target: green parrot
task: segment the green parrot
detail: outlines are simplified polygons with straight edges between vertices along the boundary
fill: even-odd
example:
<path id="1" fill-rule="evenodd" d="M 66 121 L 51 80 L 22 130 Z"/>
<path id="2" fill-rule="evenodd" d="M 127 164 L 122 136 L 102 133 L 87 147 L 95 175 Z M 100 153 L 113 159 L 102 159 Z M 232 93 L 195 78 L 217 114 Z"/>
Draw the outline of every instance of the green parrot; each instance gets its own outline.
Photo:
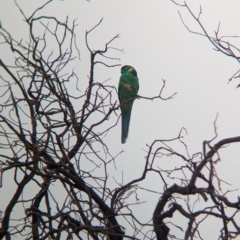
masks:
<path id="1" fill-rule="evenodd" d="M 139 85 L 137 73 L 135 69 L 132 66 L 126 65 L 121 68 L 121 74 L 118 89 L 118 93 L 122 115 L 122 132 L 121 141 L 123 145 L 125 143 L 128 136 L 129 127 L 131 114 L 133 103 L 137 94 L 139 89 Z"/>

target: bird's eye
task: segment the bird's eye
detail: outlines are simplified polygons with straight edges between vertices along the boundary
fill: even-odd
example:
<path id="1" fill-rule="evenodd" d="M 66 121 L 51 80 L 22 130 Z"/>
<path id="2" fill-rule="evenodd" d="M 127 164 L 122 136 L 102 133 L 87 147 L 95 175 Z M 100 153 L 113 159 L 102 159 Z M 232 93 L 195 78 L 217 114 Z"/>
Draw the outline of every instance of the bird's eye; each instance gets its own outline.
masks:
<path id="1" fill-rule="evenodd" d="M 131 72 L 133 76 L 137 77 L 137 71 L 134 69 L 132 69 Z"/>

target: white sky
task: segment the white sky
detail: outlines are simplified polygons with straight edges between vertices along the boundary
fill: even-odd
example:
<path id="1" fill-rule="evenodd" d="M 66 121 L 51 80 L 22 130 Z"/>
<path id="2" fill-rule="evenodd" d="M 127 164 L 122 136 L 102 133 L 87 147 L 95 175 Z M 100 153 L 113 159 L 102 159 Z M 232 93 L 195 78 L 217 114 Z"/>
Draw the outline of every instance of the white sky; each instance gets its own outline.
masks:
<path id="1" fill-rule="evenodd" d="M 93 0 L 89 2 L 82 0 L 70 0 L 68 1 L 55 1 L 45 8 L 44 14 L 58 16 L 62 21 L 69 15 L 69 22 L 77 19 L 78 26 L 76 30 L 78 45 L 81 55 L 81 61 L 76 63 L 74 68 L 81 79 L 87 79 L 89 67 L 89 55 L 84 44 L 85 31 L 91 29 L 104 16 L 102 24 L 89 37 L 92 48 L 104 48 L 104 44 L 117 34 L 120 34 L 121 38 L 117 39 L 112 46 L 124 49 L 124 54 L 117 52 L 113 53 L 113 57 L 120 57 L 122 65 L 128 64 L 134 66 L 138 73 L 140 85 L 139 95 L 151 97 L 158 94 L 162 84 L 162 79 L 166 79 L 166 86 L 162 96 L 167 97 L 175 92 L 179 93 L 173 99 L 168 101 L 156 100 L 152 101 L 141 99 L 135 100 L 131 119 L 129 136 L 126 144 L 121 146 L 120 133 L 120 123 L 106 136 L 105 140 L 114 155 L 124 150 L 117 160 L 117 171 L 113 170 L 112 174 L 120 183 L 123 170 L 125 183 L 140 175 L 145 162 L 146 144 L 150 144 L 156 139 L 169 139 L 177 136 L 181 128 L 186 127 L 188 134 L 183 138 L 191 155 L 202 150 L 202 140 L 210 140 L 214 135 L 213 123 L 218 113 L 217 127 L 219 139 L 240 135 L 240 89 L 235 89 L 239 82 L 238 78 L 228 84 L 228 80 L 239 68 L 237 61 L 213 50 L 209 41 L 205 38 L 189 33 L 182 23 L 178 13 L 180 11 L 186 24 L 195 31 L 201 30 L 186 10 L 175 5 L 169 0 L 107 0 L 101 1 Z M 216 30 L 219 22 L 221 22 L 220 32 L 223 36 L 240 35 L 240 26 L 239 1 L 230 1 L 218 0 L 210 1 L 204 0 L 202 1 L 194 1 L 194 5 L 189 3 L 194 13 L 198 14 L 200 3 L 203 11 L 201 19 L 209 34 Z M 218 163 L 219 176 L 232 184 L 231 189 L 239 188 L 240 179 L 239 170 L 239 148 L 237 144 L 222 151 L 222 161 Z M 26 29 L 23 20 L 12 0 L 1 0 L 0 7 L 0 19 L 4 28 L 10 31 L 16 39 L 27 38 Z M 110 78 L 109 84 L 113 84 L 117 87 L 120 74 L 120 67 L 110 69 L 99 67 L 96 72 L 96 81 L 100 82 Z M 156 203 L 160 196 L 156 195 L 148 196 L 141 194 L 143 200 L 149 201 L 139 213 L 142 220 L 146 221 L 150 219 Z M 46 1 L 37 1 L 25 0 L 18 1 L 27 17 L 37 6 Z M 162 184 L 157 176 L 150 174 L 144 186 L 162 192 Z M 172 167 L 171 159 L 163 161 L 159 159 L 158 165 L 166 170 Z M 10 189 L 3 187 L 0 191 L 0 195 L 10 196 Z M 208 231 L 206 239 L 217 239 L 218 232 L 212 233 L 211 238 Z M 0 56 L 3 60 L 10 61 L 7 55 Z M 4 184 L 6 184 L 8 176 L 4 175 Z M 5 197 L 4 205 L 9 201 Z M 174 228 L 172 234 L 178 234 Z M 0 202 L 0 210 L 4 209 Z M 233 197 L 234 201 L 239 191 Z M 235 39 L 236 44 L 240 43 Z"/>

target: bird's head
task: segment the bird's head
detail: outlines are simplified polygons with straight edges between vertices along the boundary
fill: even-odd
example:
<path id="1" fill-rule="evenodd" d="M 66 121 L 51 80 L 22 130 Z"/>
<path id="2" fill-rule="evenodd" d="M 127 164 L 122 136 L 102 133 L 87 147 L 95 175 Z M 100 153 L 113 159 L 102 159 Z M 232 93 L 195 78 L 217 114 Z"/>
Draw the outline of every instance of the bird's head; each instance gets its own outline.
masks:
<path id="1" fill-rule="evenodd" d="M 122 67 L 121 70 L 121 74 L 125 74 L 129 72 L 130 72 L 135 76 L 137 76 L 137 73 L 135 69 L 133 69 L 135 68 L 129 65 L 126 65 Z"/>

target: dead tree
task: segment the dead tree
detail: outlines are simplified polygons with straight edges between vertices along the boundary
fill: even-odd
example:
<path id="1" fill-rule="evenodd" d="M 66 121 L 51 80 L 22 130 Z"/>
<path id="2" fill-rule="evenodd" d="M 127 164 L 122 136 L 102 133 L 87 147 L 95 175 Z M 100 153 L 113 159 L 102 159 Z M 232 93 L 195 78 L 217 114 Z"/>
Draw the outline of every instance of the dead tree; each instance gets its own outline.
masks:
<path id="1" fill-rule="evenodd" d="M 0 238 L 10 239 L 14 235 L 20 235 L 26 239 L 62 239 L 62 235 L 71 240 L 75 234 L 81 240 L 80 233 L 93 239 L 99 239 L 103 236 L 109 236 L 109 239 L 122 239 L 124 233 L 113 210 L 108 204 L 109 190 L 105 188 L 107 177 L 107 165 L 112 163 L 113 159 L 101 137 L 113 126 L 100 130 L 95 130 L 117 110 L 119 104 L 112 98 L 116 91 L 115 87 L 94 81 L 94 69 L 97 64 L 102 64 L 108 67 L 120 66 L 117 64 L 108 65 L 102 61 L 96 60 L 97 56 L 107 57 L 108 48 L 118 36 L 114 37 L 104 46 L 103 50 L 92 50 L 88 45 L 88 36 L 101 22 L 86 33 L 86 44 L 90 54 L 90 72 L 87 85 L 71 70 L 71 62 L 78 58 L 80 53 L 76 44 L 75 23 L 61 22 L 54 17 L 45 16 L 35 17 L 35 13 L 45 6 L 38 8 L 28 19 L 24 16 L 29 28 L 30 41 L 18 41 L 2 26 L 0 33 L 1 38 L 11 50 L 15 58 L 14 66 L 10 66 L 5 63 L 4 58 L 0 59 L 1 73 L 1 101 L 1 147 L 6 153 L 1 153 L 2 172 L 6 174 L 10 173 L 16 185 L 16 190 L 5 210 L 0 233 Z M 53 183 L 61 187 L 65 194 L 65 199 L 62 206 L 52 191 Z M 21 216 L 12 225 L 11 218 L 12 212 L 22 204 L 24 207 L 25 217 Z M 100 166 L 106 170 L 101 177 L 95 176 L 93 170 Z M 82 165 L 86 160 L 92 163 L 92 171 L 86 171 Z M 95 149 L 96 145 L 101 146 L 106 157 L 104 159 Z M 23 195 L 23 191 L 35 192 L 28 198 Z M 91 116 L 95 116 L 93 123 L 89 124 Z M 36 32 L 40 25 L 42 26 L 41 31 Z M 4 187 L 11 186 L 6 183 Z M 117 60 L 111 57 L 112 61 Z"/>
<path id="2" fill-rule="evenodd" d="M 187 239 L 201 238 L 201 224 L 208 218 L 221 218 L 222 226 L 219 230 L 221 239 L 230 239 L 240 234 L 240 227 L 237 221 L 240 200 L 233 202 L 228 199 L 227 192 L 223 192 L 217 187 L 224 181 L 216 174 L 215 165 L 219 160 L 221 148 L 229 144 L 240 142 L 240 137 L 217 140 L 203 141 L 203 151 L 190 155 L 183 139 L 184 128 L 175 139 L 159 139 L 150 144 L 146 150 L 145 166 L 140 176 L 127 183 L 112 187 L 109 183 L 109 169 L 114 166 L 117 156 L 113 156 L 103 137 L 118 123 L 119 116 L 116 86 L 96 81 L 96 66 L 100 64 L 108 68 L 119 66 L 117 58 L 110 55 L 110 50 L 121 51 L 112 45 L 119 36 L 117 35 L 108 41 L 102 49 L 92 49 L 88 40 L 95 28 L 100 27 L 101 21 L 86 33 L 85 38 L 90 60 L 89 75 L 84 79 L 80 78 L 73 69 L 74 63 L 78 61 L 80 54 L 76 42 L 75 23 L 62 22 L 54 17 L 35 15 L 49 3 L 49 1 L 27 18 L 21 10 L 29 29 L 29 39 L 17 40 L 2 26 L 0 30 L 1 43 L 8 47 L 14 58 L 13 64 L 9 65 L 2 55 L 0 61 L 1 81 L 0 131 L 1 143 L 0 163 L 2 167 L 0 171 L 9 179 L 3 183 L 3 187 L 16 187 L 4 211 L 0 229 L 0 239 L 9 239 L 19 237 L 25 239 L 107 239 L 115 240 L 130 239 L 177 239 L 181 237 L 173 235 L 174 228 L 181 229 Z M 140 190 L 153 195 L 157 202 L 151 218 L 141 222 L 137 217 L 136 211 L 141 211 L 141 200 L 137 194 Z M 152 97 L 137 96 L 143 99 L 156 99 L 169 100 L 175 95 L 165 98 L 161 97 L 166 82 L 164 80 L 159 95 Z M 154 174 L 155 185 L 144 189 L 142 185 L 150 174 Z M 163 169 L 161 162 L 173 158 L 179 163 L 171 168 L 169 164 Z M 187 225 L 174 223 L 179 215 L 188 221 Z M 182 146 L 184 151 L 178 151 L 172 146 L 177 142 Z M 196 201 L 201 202 L 201 207 L 196 210 L 190 205 L 195 205 Z M 230 224 L 235 228 L 234 232 L 228 228 Z M 230 207 L 235 212 L 231 214 L 227 211 Z M 15 211 L 21 211 L 23 215 L 16 215 Z"/>
<path id="3" fill-rule="evenodd" d="M 0 60 L 1 74 L 1 104 L 0 123 L 1 151 L 0 155 L 1 171 L 9 180 L 3 183 L 3 187 L 17 188 L 3 212 L 0 230 L 0 238 L 10 239 L 14 236 L 26 239 L 106 239 L 119 240 L 127 236 L 123 227 L 119 222 L 119 218 L 124 216 L 120 210 L 129 207 L 124 205 L 130 190 L 135 192 L 138 187 L 132 186 L 117 189 L 108 187 L 108 171 L 109 165 L 114 165 L 115 158 L 111 153 L 103 138 L 118 122 L 119 116 L 116 86 L 96 81 L 95 74 L 96 65 L 103 65 L 106 69 L 119 66 L 118 59 L 109 55 L 109 50 L 120 51 L 111 44 L 120 36 L 115 36 L 106 43 L 103 49 L 92 49 L 89 45 L 89 35 L 101 24 L 102 20 L 85 34 L 85 46 L 89 52 L 90 66 L 88 78 L 80 79 L 73 69 L 73 65 L 80 57 L 80 52 L 77 47 L 75 31 L 76 23 L 68 23 L 68 17 L 64 23 L 54 17 L 37 15 L 50 1 L 34 11 L 30 17 L 26 17 L 23 10 L 19 8 L 29 29 L 29 39 L 16 40 L 2 25 L 0 31 L 1 42 L 6 47 L 15 59 L 12 65 L 6 64 L 7 60 L 3 56 Z M 62 192 L 63 199 L 59 199 L 56 189 Z M 161 98 L 164 83 L 159 95 L 150 99 Z M 20 208 L 22 212 L 21 216 L 14 215 Z M 134 217 L 129 210 L 129 217 Z"/>

